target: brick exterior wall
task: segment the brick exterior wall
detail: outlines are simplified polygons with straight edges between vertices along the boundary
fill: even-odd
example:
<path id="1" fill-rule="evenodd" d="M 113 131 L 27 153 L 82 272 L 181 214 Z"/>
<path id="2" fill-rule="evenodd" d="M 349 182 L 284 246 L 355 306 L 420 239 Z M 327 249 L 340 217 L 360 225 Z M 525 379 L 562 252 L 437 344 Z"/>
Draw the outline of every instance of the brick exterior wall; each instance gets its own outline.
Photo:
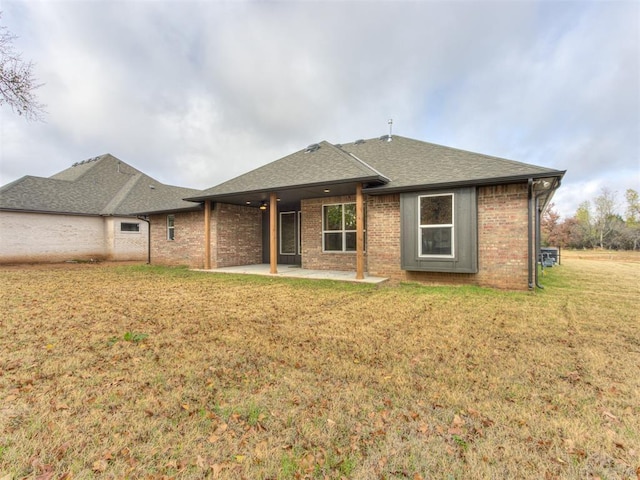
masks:
<path id="1" fill-rule="evenodd" d="M 528 289 L 528 263 L 527 183 L 510 185 L 478 187 L 477 193 L 478 227 L 478 274 L 472 274 L 405 271 L 401 269 L 400 198 L 398 194 L 365 197 L 366 213 L 366 239 L 365 270 L 371 276 L 383 276 L 398 281 L 416 281 L 428 284 L 467 284 L 509 289 Z M 257 208 L 217 203 L 212 211 L 211 262 L 213 268 L 219 267 L 262 263 L 262 216 Z M 175 214 L 175 241 L 168 241 L 166 231 L 166 215 L 152 216 L 152 263 L 183 264 L 200 269 L 204 263 L 204 215 L 202 211 Z M 328 253 L 322 251 L 322 206 L 327 204 L 356 202 L 355 195 L 301 200 L 302 220 L 301 232 L 302 250 L 302 268 L 313 269 L 356 271 L 356 252 Z"/>
<path id="2" fill-rule="evenodd" d="M 218 203 L 213 206 L 211 214 L 211 268 L 262 263 L 261 216 L 260 211 L 255 208 Z M 174 213 L 175 240 L 167 240 L 167 214 L 151 215 L 151 263 L 166 265 L 185 265 L 191 268 L 204 268 L 205 239 L 204 230 L 204 210 Z"/>
<path id="3" fill-rule="evenodd" d="M 355 195 L 352 196 L 341 196 L 302 200 L 301 202 L 302 222 L 301 230 L 302 240 L 302 268 L 311 269 L 345 271 L 356 271 L 356 252 L 343 252 L 335 253 L 322 251 L 322 206 L 327 204 L 344 203 L 355 203 L 356 199 Z M 367 268 L 367 257 L 365 253 L 365 272 Z"/>
<path id="4" fill-rule="evenodd" d="M 0 264 L 17 263 L 44 263 L 78 260 L 145 261 L 147 257 L 147 223 L 131 217 L 108 217 L 73 215 L 60 215 L 44 213 L 0 212 Z M 120 222 L 140 223 L 140 232 L 120 232 Z"/>
<path id="5" fill-rule="evenodd" d="M 400 269 L 401 257 L 400 224 L 400 197 L 398 193 L 393 195 L 368 196 L 366 201 L 367 215 L 367 239 L 368 261 L 368 273 L 373 276 L 383 276 L 398 280 L 406 280 L 406 272 Z"/>
<path id="6" fill-rule="evenodd" d="M 479 263 L 478 284 L 500 288 L 517 289 L 528 289 L 528 198 L 527 183 L 519 184 L 483 187 L 479 188 L 478 203 L 478 233 Z"/>
<path id="7" fill-rule="evenodd" d="M 509 289 L 528 289 L 527 251 L 528 247 L 527 202 L 527 184 L 519 184 L 482 187 L 478 187 L 478 254 L 479 270 L 477 274 L 471 274 L 403 271 L 400 267 L 400 195 L 372 196 L 367 199 L 367 208 L 368 274 L 375 276 L 385 276 L 397 281 L 416 281 L 429 284 L 468 284 Z"/>
<path id="8" fill-rule="evenodd" d="M 184 265 L 194 268 L 202 268 L 204 264 L 204 215 L 202 210 L 189 212 L 174 213 L 174 240 L 168 240 L 167 231 L 167 214 L 154 215 L 150 216 L 151 226 L 151 263 L 166 265 Z"/>
<path id="9" fill-rule="evenodd" d="M 256 208 L 227 204 L 216 203 L 212 213 L 212 256 L 211 263 L 213 268 L 231 266 L 258 264 L 262 264 L 262 216 L 260 210 Z"/>

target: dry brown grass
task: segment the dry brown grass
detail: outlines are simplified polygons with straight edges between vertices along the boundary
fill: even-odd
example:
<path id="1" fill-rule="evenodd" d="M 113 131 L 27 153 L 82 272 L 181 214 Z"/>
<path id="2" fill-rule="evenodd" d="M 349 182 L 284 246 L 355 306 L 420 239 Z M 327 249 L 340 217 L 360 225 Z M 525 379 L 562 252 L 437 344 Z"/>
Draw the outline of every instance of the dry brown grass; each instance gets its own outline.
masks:
<path id="1" fill-rule="evenodd" d="M 143 266 L 78 265 L 0 268 L 2 315 L 0 319 L 0 479 L 40 478 L 240 478 L 277 479 L 300 478 L 528 478 L 635 479 L 640 462 L 640 326 L 637 306 L 640 290 L 640 264 L 636 258 L 588 259 L 566 252 L 562 266 L 547 270 L 542 282 L 548 288 L 538 294 L 501 292 L 474 288 L 428 288 L 415 285 L 376 287 L 325 282 L 217 275 Z"/>

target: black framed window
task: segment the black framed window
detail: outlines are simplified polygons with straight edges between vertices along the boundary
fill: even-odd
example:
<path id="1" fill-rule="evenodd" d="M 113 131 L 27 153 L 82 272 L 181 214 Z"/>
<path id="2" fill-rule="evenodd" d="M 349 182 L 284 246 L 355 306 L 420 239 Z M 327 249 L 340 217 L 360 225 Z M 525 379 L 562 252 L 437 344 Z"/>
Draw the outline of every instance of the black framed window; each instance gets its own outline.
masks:
<path id="1" fill-rule="evenodd" d="M 140 224 L 138 223 L 122 222 L 120 224 L 120 231 L 123 232 L 132 232 L 136 233 L 140 232 Z"/>

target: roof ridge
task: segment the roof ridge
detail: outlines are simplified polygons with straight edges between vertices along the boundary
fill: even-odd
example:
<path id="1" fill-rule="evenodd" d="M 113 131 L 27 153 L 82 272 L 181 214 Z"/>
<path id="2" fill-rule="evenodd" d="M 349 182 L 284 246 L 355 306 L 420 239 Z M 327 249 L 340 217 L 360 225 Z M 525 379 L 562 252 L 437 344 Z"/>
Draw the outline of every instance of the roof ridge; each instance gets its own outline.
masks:
<path id="1" fill-rule="evenodd" d="M 369 169 L 374 172 L 378 175 L 383 179 L 385 180 L 385 183 L 388 183 L 390 180 L 387 176 L 382 173 L 354 154 L 350 152 L 344 152 L 346 153 L 350 156 L 352 157 Z"/>
<path id="2" fill-rule="evenodd" d="M 366 162 L 361 159 L 355 155 L 343 149 L 342 148 L 327 141 L 320 142 L 325 143 L 337 150 L 342 154 L 349 160 L 355 160 L 357 164 L 363 166 L 370 171 L 386 180 L 388 183 L 389 179 L 386 176 L 376 169 L 372 167 Z"/>
<path id="3" fill-rule="evenodd" d="M 135 174 L 131 174 L 131 178 L 127 181 L 113 197 L 104 207 L 101 212 L 102 215 L 109 215 L 116 211 L 117 207 L 124 202 L 126 198 L 131 192 L 136 184 L 146 175 L 140 172 Z"/>

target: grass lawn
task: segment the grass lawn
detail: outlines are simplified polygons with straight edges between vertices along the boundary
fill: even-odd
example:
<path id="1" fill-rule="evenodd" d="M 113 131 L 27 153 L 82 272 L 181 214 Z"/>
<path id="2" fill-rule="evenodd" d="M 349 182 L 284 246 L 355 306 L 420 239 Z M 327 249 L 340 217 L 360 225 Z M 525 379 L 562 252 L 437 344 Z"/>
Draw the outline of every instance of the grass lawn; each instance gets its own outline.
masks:
<path id="1" fill-rule="evenodd" d="M 476 288 L 427 287 L 411 284 L 381 286 L 192 272 L 185 269 L 144 266 L 84 265 L 15 266 L 0 269 L 0 479 L 169 478 L 328 479 L 504 479 L 640 479 L 640 255 L 599 254 L 563 252 L 562 266 L 545 270 L 543 291 L 515 293 Z"/>

